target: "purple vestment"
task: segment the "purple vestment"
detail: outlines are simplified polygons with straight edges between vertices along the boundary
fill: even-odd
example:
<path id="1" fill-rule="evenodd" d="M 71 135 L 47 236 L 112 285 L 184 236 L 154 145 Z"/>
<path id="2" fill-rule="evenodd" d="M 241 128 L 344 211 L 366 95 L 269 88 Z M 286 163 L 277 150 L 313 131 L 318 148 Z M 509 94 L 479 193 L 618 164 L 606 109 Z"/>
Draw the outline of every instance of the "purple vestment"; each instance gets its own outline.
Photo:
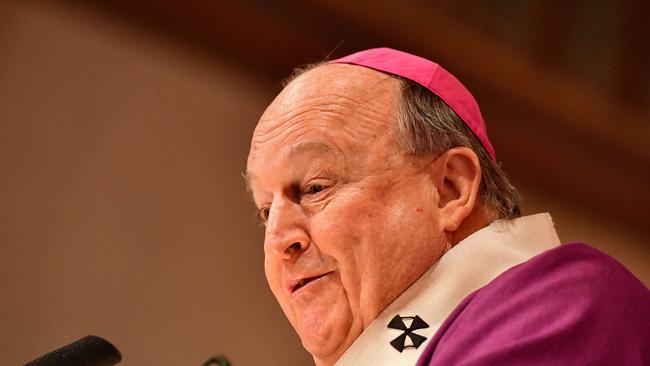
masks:
<path id="1" fill-rule="evenodd" d="M 650 365 L 650 291 L 624 267 L 607 255 L 584 244 L 575 243 L 558 246 L 508 270 L 485 286 L 466 297 L 452 312 L 431 340 L 418 361 L 416 366 L 483 365 Z"/>

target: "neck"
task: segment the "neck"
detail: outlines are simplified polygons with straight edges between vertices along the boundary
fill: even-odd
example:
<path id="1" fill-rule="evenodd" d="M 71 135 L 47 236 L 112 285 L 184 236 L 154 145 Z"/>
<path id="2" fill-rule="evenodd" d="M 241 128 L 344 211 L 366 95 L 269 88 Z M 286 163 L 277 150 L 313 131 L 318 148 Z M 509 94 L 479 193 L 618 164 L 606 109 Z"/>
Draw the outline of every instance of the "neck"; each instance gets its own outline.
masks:
<path id="1" fill-rule="evenodd" d="M 480 205 L 467 217 L 465 219 L 456 231 L 449 233 L 451 248 L 475 232 L 489 225 L 498 218 L 495 210 L 484 205 Z"/>

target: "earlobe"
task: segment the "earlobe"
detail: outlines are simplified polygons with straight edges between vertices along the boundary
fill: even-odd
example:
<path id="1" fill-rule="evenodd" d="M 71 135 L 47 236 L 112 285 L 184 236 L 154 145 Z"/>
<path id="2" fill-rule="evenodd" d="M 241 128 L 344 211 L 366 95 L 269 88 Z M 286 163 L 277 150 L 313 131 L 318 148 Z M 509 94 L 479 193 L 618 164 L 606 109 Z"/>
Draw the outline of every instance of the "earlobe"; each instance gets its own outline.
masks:
<path id="1" fill-rule="evenodd" d="M 449 149 L 439 157 L 435 163 L 436 167 L 435 182 L 439 197 L 438 205 L 440 210 L 441 218 L 444 230 L 451 232 L 456 231 L 465 219 L 471 214 L 475 207 L 481 180 L 481 173 L 480 164 L 477 156 L 471 149 L 464 147 Z"/>

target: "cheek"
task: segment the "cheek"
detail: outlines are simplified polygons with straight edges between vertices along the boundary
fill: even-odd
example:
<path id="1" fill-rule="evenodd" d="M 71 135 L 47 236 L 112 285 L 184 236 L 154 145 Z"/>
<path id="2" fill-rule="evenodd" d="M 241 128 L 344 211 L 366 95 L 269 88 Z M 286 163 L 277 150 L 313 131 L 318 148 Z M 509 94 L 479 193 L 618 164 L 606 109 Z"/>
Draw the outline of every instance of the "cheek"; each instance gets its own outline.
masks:
<path id="1" fill-rule="evenodd" d="M 440 224 L 437 209 L 431 206 L 427 207 L 417 200 L 406 201 L 396 202 L 387 215 L 386 222 L 384 229 L 385 236 L 382 240 L 385 246 L 381 253 L 381 257 L 377 262 L 382 262 L 385 267 L 390 269 L 391 274 L 385 274 L 381 282 L 385 288 L 384 292 L 389 298 L 396 296 L 418 279 L 443 253 L 445 246 L 445 236 Z"/>
<path id="2" fill-rule="evenodd" d="M 363 252 L 363 246 L 364 240 L 363 233 L 367 231 L 363 226 L 367 225 L 367 211 L 363 204 L 349 200 L 342 200 L 338 202 L 331 202 L 326 209 L 311 218 L 310 233 L 322 256 L 332 258 L 335 262 L 341 278 L 341 283 L 350 302 L 351 306 L 358 302 L 359 288 L 361 282 L 360 269 L 364 264 L 359 262 L 359 258 Z"/>
<path id="3" fill-rule="evenodd" d="M 440 255 L 444 237 L 439 227 L 436 208 L 423 202 L 423 193 L 411 192 L 376 192 L 376 195 L 349 202 L 332 216 L 337 223 L 329 228 L 333 233 L 337 233 L 339 241 L 345 248 L 339 248 L 346 273 L 342 270 L 342 279 L 358 302 L 357 307 L 372 318 L 389 303 L 431 266 Z"/>
<path id="4" fill-rule="evenodd" d="M 387 235 L 391 230 L 388 225 L 395 221 L 390 210 L 380 198 L 360 194 L 355 196 L 349 196 L 332 203 L 313 219 L 312 233 L 316 242 L 324 253 L 336 259 L 341 275 L 341 279 L 352 305 L 358 308 L 363 307 L 361 303 L 364 291 L 375 286 L 374 281 L 375 274 L 384 270 L 382 260 L 386 253 L 392 250 L 386 241 L 393 241 Z"/>

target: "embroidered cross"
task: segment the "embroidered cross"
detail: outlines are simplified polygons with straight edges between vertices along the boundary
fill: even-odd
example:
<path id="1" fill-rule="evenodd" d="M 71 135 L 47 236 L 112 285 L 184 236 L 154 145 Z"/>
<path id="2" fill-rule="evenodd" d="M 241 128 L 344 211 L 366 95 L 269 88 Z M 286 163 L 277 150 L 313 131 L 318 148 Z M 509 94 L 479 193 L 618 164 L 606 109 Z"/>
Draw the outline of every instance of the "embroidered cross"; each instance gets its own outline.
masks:
<path id="1" fill-rule="evenodd" d="M 415 330 L 427 328 L 430 326 L 417 315 L 413 317 L 403 317 L 398 314 L 391 320 L 387 326 L 388 328 L 401 330 L 405 332 L 390 342 L 393 347 L 401 353 L 405 348 L 414 348 L 416 349 L 428 338 L 412 332 L 416 331 Z M 404 321 L 406 319 L 412 321 L 408 328 Z M 407 336 L 411 340 L 411 344 L 405 345 Z"/>

